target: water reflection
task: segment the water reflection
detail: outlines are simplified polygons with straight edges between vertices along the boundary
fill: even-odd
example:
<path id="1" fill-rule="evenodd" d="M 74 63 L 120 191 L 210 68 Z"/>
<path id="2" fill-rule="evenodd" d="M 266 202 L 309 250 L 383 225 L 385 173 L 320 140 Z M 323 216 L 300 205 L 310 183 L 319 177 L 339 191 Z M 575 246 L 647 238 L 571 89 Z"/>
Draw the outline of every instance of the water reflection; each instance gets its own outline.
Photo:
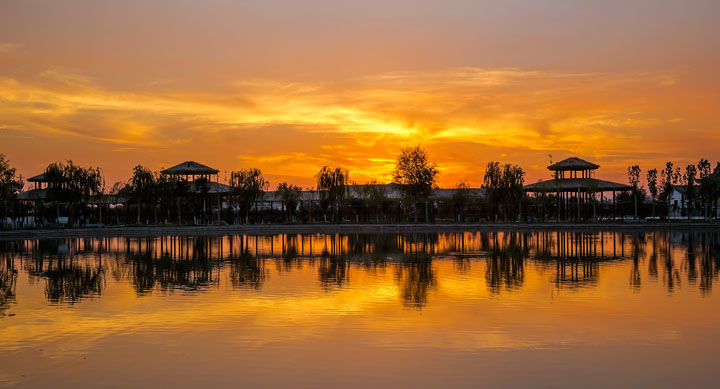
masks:
<path id="1" fill-rule="evenodd" d="M 11 304 L 15 303 L 16 297 L 15 293 L 18 274 L 17 270 L 14 267 L 14 261 L 12 255 L 3 255 L 2 267 L 0 267 L 0 317 L 4 317 L 6 311 L 10 306 Z"/>
<path id="2" fill-rule="evenodd" d="M 474 269 L 481 269 L 487 289 L 493 296 L 525 289 L 527 272 L 532 271 L 550 275 L 547 279 L 553 288 L 571 290 L 596 287 L 602 281 L 603 267 L 621 264 L 628 268 L 628 288 L 638 293 L 649 283 L 660 283 L 667 293 L 673 293 L 686 285 L 709 295 L 717 279 L 720 260 L 720 234 L 716 232 L 593 232 L 543 232 L 485 232 L 389 234 L 239 235 L 208 237 L 174 236 L 143 238 L 110 238 L 0 242 L 0 254 L 3 258 L 0 270 L 0 317 L 16 302 L 18 270 L 26 275 L 28 284 L 44 282 L 45 298 L 50 304 L 76 304 L 84 299 L 102 296 L 108 282 L 129 282 L 138 296 L 178 290 L 200 293 L 226 283 L 236 290 L 260 292 L 274 270 L 280 274 L 314 269 L 320 289 L 328 293 L 353 286 L 358 272 L 368 275 L 392 271 L 400 303 L 411 309 L 421 309 L 431 303 L 432 293 L 440 288 L 437 263 L 452 262 L 453 277 L 479 275 Z"/>
<path id="3" fill-rule="evenodd" d="M 432 258 L 429 254 L 423 253 L 419 254 L 415 254 L 408 256 L 401 266 L 397 267 L 396 279 L 401 286 L 401 294 L 402 300 L 405 306 L 419 309 L 427 305 L 428 293 L 436 284 L 436 280 L 433 269 L 432 262 Z"/>

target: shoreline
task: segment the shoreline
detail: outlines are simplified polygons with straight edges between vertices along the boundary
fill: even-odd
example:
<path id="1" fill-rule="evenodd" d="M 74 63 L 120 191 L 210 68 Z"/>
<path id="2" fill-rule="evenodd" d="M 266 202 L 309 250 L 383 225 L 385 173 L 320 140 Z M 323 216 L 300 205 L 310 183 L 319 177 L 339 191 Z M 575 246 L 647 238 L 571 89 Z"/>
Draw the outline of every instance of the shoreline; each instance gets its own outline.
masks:
<path id="1" fill-rule="evenodd" d="M 359 234 L 372 233 L 423 233 L 491 231 L 515 231 L 522 232 L 543 231 L 612 232 L 635 231 L 674 231 L 705 230 L 720 231 L 720 222 L 664 222 L 660 223 L 547 223 L 522 224 L 518 223 L 458 224 L 275 224 L 218 226 L 214 225 L 201 226 L 193 225 L 127 226 L 96 228 L 50 229 L 26 230 L 0 230 L 0 240 L 49 239 L 107 237 L 148 237 L 174 235 L 191 236 L 226 235 L 238 234 L 267 235 L 291 233 L 302 234 L 355 233 Z"/>

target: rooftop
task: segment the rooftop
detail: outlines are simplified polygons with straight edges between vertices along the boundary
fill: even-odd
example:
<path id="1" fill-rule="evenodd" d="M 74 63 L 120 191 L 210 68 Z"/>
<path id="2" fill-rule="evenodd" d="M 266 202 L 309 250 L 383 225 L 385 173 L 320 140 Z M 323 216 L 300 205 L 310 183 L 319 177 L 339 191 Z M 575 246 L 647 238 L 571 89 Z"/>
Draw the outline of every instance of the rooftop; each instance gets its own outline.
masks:
<path id="1" fill-rule="evenodd" d="M 218 170 L 196 162 L 192 161 L 187 161 L 162 171 L 163 174 L 174 175 L 214 175 L 218 173 Z"/>
<path id="2" fill-rule="evenodd" d="M 567 179 L 554 179 L 540 182 L 533 184 L 525 185 L 523 189 L 530 192 L 543 191 L 553 192 L 558 191 L 566 192 L 579 190 L 586 191 L 589 189 L 593 189 L 597 192 L 606 191 L 623 191 L 633 189 L 630 185 L 621 184 L 592 178 L 571 178 Z"/>
<path id="3" fill-rule="evenodd" d="M 595 164 L 576 157 L 572 157 L 556 163 L 549 166 L 548 165 L 548 169 L 552 171 L 570 171 L 593 170 L 597 169 L 601 166 Z"/>
<path id="4" fill-rule="evenodd" d="M 41 173 L 41 174 L 31 177 L 26 180 L 29 182 L 47 182 L 46 176 L 45 173 Z"/>

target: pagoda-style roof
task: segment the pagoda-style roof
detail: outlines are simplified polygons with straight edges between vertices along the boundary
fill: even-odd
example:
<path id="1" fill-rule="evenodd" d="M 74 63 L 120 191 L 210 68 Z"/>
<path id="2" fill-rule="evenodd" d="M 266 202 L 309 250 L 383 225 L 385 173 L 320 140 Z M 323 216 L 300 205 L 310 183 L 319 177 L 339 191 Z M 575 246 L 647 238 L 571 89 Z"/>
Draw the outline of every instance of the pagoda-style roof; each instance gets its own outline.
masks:
<path id="1" fill-rule="evenodd" d="M 174 175 L 214 175 L 218 173 L 218 170 L 196 162 L 192 161 L 187 161 L 162 171 L 163 174 Z"/>
<path id="2" fill-rule="evenodd" d="M 567 179 L 555 179 L 539 182 L 534 184 L 524 185 L 523 190 L 527 192 L 539 192 L 543 191 L 552 192 L 558 191 L 563 192 L 573 192 L 579 190 L 585 192 L 592 188 L 595 192 L 614 191 L 622 191 L 631 190 L 633 186 L 590 178 L 569 178 Z"/>
<path id="3" fill-rule="evenodd" d="M 548 169 L 552 171 L 573 171 L 594 170 L 599 168 L 600 166 L 596 164 L 574 157 L 572 157 L 556 163 L 549 166 L 548 165 Z"/>
<path id="4" fill-rule="evenodd" d="M 29 182 L 48 182 L 46 177 L 45 173 L 41 173 L 41 174 L 31 177 L 26 180 Z"/>

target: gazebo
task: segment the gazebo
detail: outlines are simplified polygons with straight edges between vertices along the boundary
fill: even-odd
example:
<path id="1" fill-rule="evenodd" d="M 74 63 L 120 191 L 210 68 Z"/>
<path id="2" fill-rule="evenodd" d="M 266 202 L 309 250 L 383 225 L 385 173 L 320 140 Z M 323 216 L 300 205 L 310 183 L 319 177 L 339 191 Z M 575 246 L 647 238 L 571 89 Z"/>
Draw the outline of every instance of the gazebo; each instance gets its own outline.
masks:
<path id="1" fill-rule="evenodd" d="M 588 214 L 582 210 L 587 210 L 593 199 L 600 195 L 600 204 L 604 204 L 605 193 L 610 192 L 612 196 L 612 208 L 614 216 L 616 201 L 616 192 L 630 191 L 632 187 L 628 185 L 596 179 L 595 172 L 600 166 L 576 157 L 572 157 L 548 166 L 548 170 L 554 171 L 554 179 L 543 181 L 534 184 L 524 185 L 523 190 L 528 193 L 533 193 L 537 196 L 541 193 L 556 193 L 558 220 L 567 220 L 572 219 L 574 207 L 577 211 L 577 220 L 582 219 L 582 214 Z"/>
<path id="2" fill-rule="evenodd" d="M 194 182 L 196 178 L 206 178 L 210 181 L 212 181 L 211 176 L 215 175 L 217 180 L 218 170 L 193 161 L 187 161 L 167 169 L 160 171 L 164 174 L 183 177 L 186 181 Z"/>
<path id="3" fill-rule="evenodd" d="M 28 178 L 27 181 L 30 182 L 34 183 L 35 188 L 33 189 L 42 189 L 43 184 L 43 182 L 47 188 L 48 180 L 44 172 L 42 173 L 32 177 Z"/>
<path id="4" fill-rule="evenodd" d="M 222 209 L 222 202 L 221 197 L 230 193 L 230 187 L 219 182 L 218 170 L 194 161 L 186 161 L 177 165 L 161 171 L 162 174 L 175 176 L 184 181 L 188 182 L 188 190 L 193 193 L 200 193 L 204 192 L 209 195 L 215 195 L 217 203 L 216 206 L 217 220 L 220 220 L 220 213 Z M 199 179 L 207 179 L 203 188 L 199 187 L 197 181 Z M 203 200 L 203 214 L 205 211 L 205 200 Z"/>

